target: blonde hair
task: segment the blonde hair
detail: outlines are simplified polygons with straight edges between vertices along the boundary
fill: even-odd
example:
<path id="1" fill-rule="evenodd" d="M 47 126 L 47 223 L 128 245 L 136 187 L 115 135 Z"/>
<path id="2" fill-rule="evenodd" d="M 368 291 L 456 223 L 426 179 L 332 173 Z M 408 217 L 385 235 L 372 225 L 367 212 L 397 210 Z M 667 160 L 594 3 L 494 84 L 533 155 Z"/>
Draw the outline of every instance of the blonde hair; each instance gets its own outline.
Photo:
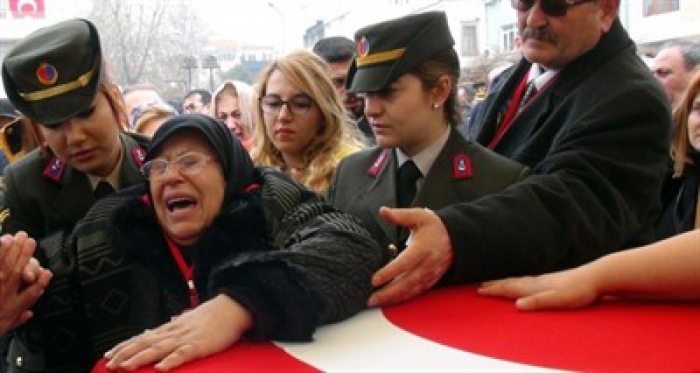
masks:
<path id="1" fill-rule="evenodd" d="M 674 177 L 680 177 L 684 172 L 686 166 L 693 163 L 691 155 L 693 149 L 688 136 L 688 118 L 692 110 L 694 102 L 700 91 L 700 71 L 697 71 L 693 76 L 689 84 L 680 101 L 675 108 L 673 112 L 673 123 L 671 149 L 671 153 L 674 163 Z"/>
<path id="2" fill-rule="evenodd" d="M 299 169 L 288 169 L 280 152 L 274 145 L 267 134 L 263 113 L 259 103 L 253 109 L 255 121 L 253 159 L 258 165 L 273 167 L 287 171 L 293 178 L 317 193 L 325 192 L 331 181 L 337 165 L 343 156 L 362 147 L 357 133 L 331 81 L 328 66 L 321 58 L 305 50 L 298 50 L 286 56 L 276 59 L 261 72 L 256 88 L 259 98 L 265 97 L 267 84 L 273 72 L 278 71 L 297 88 L 311 97 L 321 114 L 322 125 L 319 133 L 304 151 L 303 166 Z"/>
<path id="3" fill-rule="evenodd" d="M 161 119 L 166 119 L 175 116 L 176 112 L 171 107 L 166 104 L 162 103 L 154 103 L 149 105 L 141 111 L 134 125 L 134 132 L 140 133 L 144 133 L 143 131 L 148 123 L 151 121 Z"/>

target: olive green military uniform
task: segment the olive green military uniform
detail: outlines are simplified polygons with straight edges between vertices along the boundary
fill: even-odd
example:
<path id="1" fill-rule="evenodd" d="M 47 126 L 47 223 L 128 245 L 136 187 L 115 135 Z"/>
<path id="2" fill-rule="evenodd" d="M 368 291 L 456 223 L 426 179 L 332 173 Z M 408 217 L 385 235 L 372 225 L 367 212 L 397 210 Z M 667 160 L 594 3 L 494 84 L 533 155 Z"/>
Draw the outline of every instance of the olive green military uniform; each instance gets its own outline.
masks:
<path id="1" fill-rule="evenodd" d="M 427 12 L 403 17 L 368 26 L 357 31 L 355 37 L 357 56 L 350 68 L 346 86 L 350 92 L 370 93 L 384 91 L 395 81 L 405 75 L 411 73 L 435 56 L 453 53 L 454 41 L 450 33 L 445 12 Z M 449 134 L 443 133 L 441 138 L 421 151 L 437 155 L 432 164 L 424 164 L 420 186 L 409 206 L 437 209 L 456 203 L 472 201 L 486 195 L 500 191 L 524 178 L 529 171 L 526 167 L 500 156 L 477 144 L 468 141 L 450 124 Z M 406 185 L 400 185 L 398 174 L 399 162 L 396 149 L 373 148 L 348 156 L 339 165 L 328 194 L 329 202 L 339 209 L 358 216 L 383 247 L 394 244 L 401 250 L 410 231 L 386 222 L 379 214 L 380 207 L 409 207 L 398 203 L 398 190 Z M 454 69 L 459 67 L 455 53 L 454 62 L 444 62 Z M 445 141 L 441 148 L 435 149 L 441 141 Z M 436 105 L 433 110 L 445 110 Z"/>
<path id="2" fill-rule="evenodd" d="M 15 233 L 22 230 L 32 237 L 40 238 L 55 230 L 72 229 L 80 218 L 82 218 L 96 200 L 87 176 L 83 173 L 64 165 L 54 158 L 48 159 L 42 156 L 39 149 L 35 149 L 26 156 L 6 169 L 5 178 L 5 204 L 9 210 L 2 224 L 3 233 Z M 145 137 L 123 134 L 121 138 L 125 152 L 120 171 L 119 187 L 128 186 L 143 182 L 143 178 L 140 173 L 141 159 L 148 141 Z M 66 167 L 56 175 L 50 175 L 53 167 Z"/>
<path id="3" fill-rule="evenodd" d="M 423 181 L 422 186 L 416 195 L 411 206 L 438 209 L 455 203 L 472 201 L 489 194 L 497 192 L 518 181 L 527 175 L 527 168 L 494 153 L 477 144 L 466 140 L 456 129 L 452 129 L 448 139 Z M 378 213 L 381 206 L 396 207 L 397 162 L 394 150 L 375 148 L 353 154 L 345 158 L 339 165 L 328 193 L 329 203 L 342 211 L 358 216 L 383 248 L 393 243 L 398 245 L 406 240 L 408 232 L 384 220 Z"/>
<path id="4" fill-rule="evenodd" d="M 6 54 L 2 64 L 2 79 L 7 96 L 16 109 L 44 128 L 57 130 L 76 117 L 82 117 L 89 113 L 106 75 L 98 32 L 94 25 L 88 21 L 80 19 L 71 19 L 38 30 L 16 43 Z M 50 151 L 37 149 L 27 155 L 6 170 L 5 179 L 4 207 L 0 213 L 4 233 L 13 233 L 23 230 L 36 239 L 41 239 L 55 231 L 72 229 L 96 201 L 88 175 L 75 169 L 52 155 Z M 122 156 L 118 184 L 112 187 L 121 188 L 143 182 L 139 170 L 148 139 L 122 133 L 119 138 L 122 143 Z M 41 353 L 28 351 L 16 338 L 9 349 L 10 372 L 44 370 L 44 360 Z M 35 255 L 42 262 L 49 256 L 41 246 Z M 116 126 L 112 120 L 104 123 L 90 122 L 91 126 Z M 15 333 L 22 333 L 25 340 L 33 338 L 21 326 Z"/>

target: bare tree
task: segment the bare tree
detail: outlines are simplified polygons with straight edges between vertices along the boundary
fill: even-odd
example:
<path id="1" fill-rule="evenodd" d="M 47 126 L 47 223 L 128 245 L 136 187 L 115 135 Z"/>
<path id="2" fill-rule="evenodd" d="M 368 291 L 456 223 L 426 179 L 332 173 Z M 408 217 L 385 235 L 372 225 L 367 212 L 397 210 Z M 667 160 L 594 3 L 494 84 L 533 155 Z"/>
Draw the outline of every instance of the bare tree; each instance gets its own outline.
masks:
<path id="1" fill-rule="evenodd" d="M 184 81 L 185 71 L 181 69 L 181 61 L 185 55 L 201 55 L 200 46 L 204 45 L 207 36 L 207 32 L 191 7 L 191 3 L 183 0 L 152 0 L 146 1 L 124 0 L 93 0 L 93 9 L 89 17 L 97 26 L 101 34 L 104 53 L 119 84 L 126 85 L 140 83 L 149 83 L 158 86 L 162 92 L 172 90 L 169 83 Z"/>

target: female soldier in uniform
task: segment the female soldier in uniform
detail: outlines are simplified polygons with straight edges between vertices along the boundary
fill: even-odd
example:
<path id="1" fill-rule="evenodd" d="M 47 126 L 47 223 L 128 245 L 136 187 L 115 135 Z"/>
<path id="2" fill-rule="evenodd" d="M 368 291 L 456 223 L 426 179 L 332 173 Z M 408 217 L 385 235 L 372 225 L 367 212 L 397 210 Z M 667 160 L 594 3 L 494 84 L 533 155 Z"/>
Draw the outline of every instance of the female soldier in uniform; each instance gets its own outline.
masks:
<path id="1" fill-rule="evenodd" d="M 66 21 L 38 30 L 17 43 L 5 56 L 2 67 L 2 78 L 6 94 L 14 106 L 37 125 L 41 146 L 7 168 L 4 176 L 5 188 L 3 210 L 0 214 L 3 233 L 26 232 L 30 238 L 38 240 L 55 231 L 72 229 L 99 197 L 117 189 L 144 181 L 139 171 L 146 143 L 145 138 L 123 133 L 127 119 L 119 89 L 110 82 L 104 70 L 100 41 L 96 27 L 86 20 L 76 19 Z M 10 352 L 11 370 L 42 368 L 43 356 L 31 353 L 20 343 L 13 343 Z M 45 264 L 47 253 L 38 249 L 34 256 Z M 37 276 L 33 281 L 44 280 L 46 276 Z"/>
<path id="2" fill-rule="evenodd" d="M 36 240 L 56 230 L 72 228 L 98 198 L 94 193 L 103 180 L 101 190 L 117 189 L 143 181 L 139 171 L 145 138 L 128 136 L 121 130 L 127 122 L 119 89 L 109 81 L 103 68 L 101 48 L 96 28 L 89 21 L 75 19 L 63 22 L 37 31 L 15 45 L 5 57 L 2 70 L 5 91 L 16 108 L 39 125 L 39 134 L 44 145 L 7 169 L 5 177 L 6 190 L 5 197 L 9 214 L 3 222 L 3 233 L 13 233 L 23 230 Z"/>
<path id="3" fill-rule="evenodd" d="M 359 216 L 381 245 L 403 247 L 409 235 L 408 231 L 393 225 L 380 216 L 380 207 L 423 207 L 437 209 L 456 202 L 474 200 L 484 195 L 498 191 L 523 178 L 527 172 L 525 168 L 464 139 L 455 126 L 460 123 L 456 100 L 457 83 L 459 76 L 459 59 L 454 49 L 445 14 L 441 12 L 428 12 L 388 21 L 360 29 L 356 34 L 358 54 L 350 71 L 349 91 L 363 94 L 365 98 L 365 113 L 375 133 L 378 147 L 351 155 L 341 162 L 328 194 L 330 202 L 339 209 Z M 374 286 L 382 286 L 390 280 L 380 271 L 373 279 Z M 370 300 L 370 305 L 374 305 L 383 293 L 380 289 Z"/>

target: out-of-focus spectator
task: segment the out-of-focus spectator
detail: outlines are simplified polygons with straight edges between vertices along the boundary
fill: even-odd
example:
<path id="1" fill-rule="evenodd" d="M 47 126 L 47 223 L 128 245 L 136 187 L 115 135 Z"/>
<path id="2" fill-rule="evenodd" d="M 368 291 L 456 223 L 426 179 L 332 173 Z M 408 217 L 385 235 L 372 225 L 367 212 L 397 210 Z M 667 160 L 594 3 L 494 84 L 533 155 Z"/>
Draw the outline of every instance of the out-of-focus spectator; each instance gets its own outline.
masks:
<path id="1" fill-rule="evenodd" d="M 6 140 L 7 135 L 6 134 L 5 126 L 10 123 L 18 120 L 19 115 L 9 101 L 4 98 L 0 98 L 0 129 L 2 132 L 2 136 L 0 139 L 0 176 L 4 171 L 4 169 L 9 163 L 7 156 L 8 150 L 8 144 Z"/>
<path id="2" fill-rule="evenodd" d="M 3 162 L 0 171 L 0 175 L 3 174 L 5 166 L 14 162 L 39 145 L 39 136 L 36 128 L 29 118 L 25 117 L 15 110 L 11 103 L 6 99 L 0 99 L 0 156 Z"/>
<path id="3" fill-rule="evenodd" d="M 464 137 L 473 140 L 478 129 L 476 126 L 475 120 L 483 106 L 483 101 L 493 85 L 497 82 L 498 78 L 509 68 L 513 66 L 513 63 L 509 62 L 505 62 L 497 65 L 489 71 L 486 84 L 477 88 L 474 99 L 472 103 L 471 108 L 468 114 L 462 117 L 462 124 L 458 127 Z"/>
<path id="4" fill-rule="evenodd" d="M 340 36 L 334 36 L 321 39 L 313 46 L 313 52 L 321 57 L 328 64 L 332 82 L 336 90 L 341 98 L 346 109 L 355 121 L 358 128 L 364 135 L 368 143 L 372 144 L 376 143 L 375 136 L 369 123 L 364 113 L 364 103 L 362 99 L 355 94 L 347 91 L 345 86 L 350 66 L 355 56 L 355 44 L 350 39 Z"/>
<path id="5" fill-rule="evenodd" d="M 182 104 L 182 113 L 199 113 L 203 114 L 210 115 L 210 107 L 212 95 L 208 90 L 204 89 L 196 89 L 187 93 L 184 98 Z"/>
<path id="6" fill-rule="evenodd" d="M 255 93 L 251 86 L 243 82 L 237 81 L 226 81 L 214 91 L 212 102 L 212 116 L 224 122 L 233 134 L 237 136 L 246 150 L 251 151 L 252 147 L 253 119 L 253 103 L 258 101 L 255 98 Z"/>
<path id="7" fill-rule="evenodd" d="M 150 137 L 152 137 L 156 130 L 169 118 L 177 115 L 177 112 L 171 107 L 165 103 L 161 102 L 155 102 L 145 107 L 137 114 L 138 116 L 134 118 L 135 122 L 133 129 L 134 132 L 140 133 Z"/>
<path id="8" fill-rule="evenodd" d="M 261 104 L 255 107 L 254 115 L 255 119 L 253 159 L 258 165 L 278 168 L 288 173 L 295 179 L 317 193 L 324 193 L 329 185 L 339 161 L 349 154 L 360 149 L 362 145 L 354 136 L 353 126 L 330 80 L 325 62 L 315 54 L 304 50 L 300 50 L 274 60 L 261 74 L 256 89 Z"/>
<path id="9" fill-rule="evenodd" d="M 652 61 L 651 66 L 652 71 L 664 88 L 670 99 L 673 106 L 677 104 L 691 79 L 694 71 L 700 63 L 700 44 L 684 41 L 675 41 L 664 44 Z"/>
<path id="10" fill-rule="evenodd" d="M 457 101 L 458 107 L 462 113 L 469 110 L 471 106 L 475 96 L 475 90 L 471 86 L 465 85 L 460 85 L 457 91 Z"/>
<path id="11" fill-rule="evenodd" d="M 673 123 L 671 147 L 671 152 L 673 159 L 673 172 L 669 174 L 662 190 L 662 212 L 656 227 L 656 239 L 659 240 L 700 227 L 700 221 L 698 217 L 700 210 L 698 196 L 700 185 L 700 70 L 691 80 L 686 91 L 679 100 L 673 113 Z"/>
<path id="12" fill-rule="evenodd" d="M 182 100 L 177 98 L 173 98 L 166 101 L 166 103 L 172 107 L 178 115 L 183 114 L 182 102 L 184 102 Z"/>
<path id="13" fill-rule="evenodd" d="M 146 84 L 137 84 L 125 87 L 122 92 L 127 114 L 129 115 L 129 125 L 131 129 L 133 129 L 137 118 L 142 110 L 146 107 L 154 103 L 164 102 L 163 101 L 154 85 Z"/>

